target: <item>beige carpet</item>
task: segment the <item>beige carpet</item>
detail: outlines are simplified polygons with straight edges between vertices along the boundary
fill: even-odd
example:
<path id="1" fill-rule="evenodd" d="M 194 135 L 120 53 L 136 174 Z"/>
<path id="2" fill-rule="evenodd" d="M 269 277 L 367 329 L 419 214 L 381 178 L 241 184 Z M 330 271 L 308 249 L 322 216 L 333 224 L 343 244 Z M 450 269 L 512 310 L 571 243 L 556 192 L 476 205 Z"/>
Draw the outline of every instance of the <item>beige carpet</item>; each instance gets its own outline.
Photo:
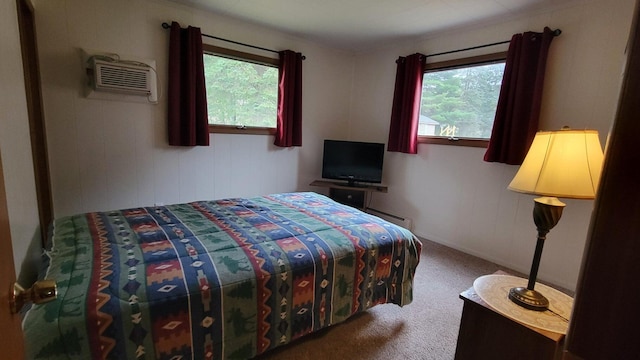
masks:
<path id="1" fill-rule="evenodd" d="M 262 360 L 289 359 L 346 359 L 361 360 L 382 359 L 387 360 L 394 359 L 437 360 L 454 358 L 456 344 L 463 304 L 457 295 L 471 286 L 477 277 L 505 269 L 494 264 L 429 241 L 423 240 L 421 259 L 415 278 L 414 298 L 412 303 L 402 308 L 393 304 L 379 305 L 342 323 L 300 339 L 281 348 L 272 350 L 258 358 Z"/>

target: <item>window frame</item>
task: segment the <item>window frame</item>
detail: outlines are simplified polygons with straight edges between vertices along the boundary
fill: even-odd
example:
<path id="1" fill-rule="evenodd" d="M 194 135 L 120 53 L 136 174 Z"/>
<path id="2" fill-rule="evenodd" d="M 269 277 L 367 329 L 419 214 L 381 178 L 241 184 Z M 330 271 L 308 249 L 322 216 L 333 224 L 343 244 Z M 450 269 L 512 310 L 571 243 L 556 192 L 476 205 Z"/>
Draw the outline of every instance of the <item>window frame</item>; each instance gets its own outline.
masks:
<path id="1" fill-rule="evenodd" d="M 279 67 L 280 61 L 278 58 L 272 58 L 221 47 L 208 44 L 203 44 L 203 56 L 210 55 L 222 57 L 234 60 L 241 61 L 277 68 Z M 234 134 L 261 135 L 276 135 L 276 127 L 235 126 L 231 125 L 216 125 L 208 124 L 209 133 Z"/>
<path id="2" fill-rule="evenodd" d="M 507 57 L 507 51 L 463 58 L 430 63 L 425 64 L 423 74 L 431 72 L 469 67 L 477 65 L 484 65 L 505 62 Z M 418 143 L 445 145 L 453 145 L 471 147 L 487 148 L 489 143 L 489 139 L 477 138 L 457 138 L 441 136 L 425 135 L 418 135 Z"/>

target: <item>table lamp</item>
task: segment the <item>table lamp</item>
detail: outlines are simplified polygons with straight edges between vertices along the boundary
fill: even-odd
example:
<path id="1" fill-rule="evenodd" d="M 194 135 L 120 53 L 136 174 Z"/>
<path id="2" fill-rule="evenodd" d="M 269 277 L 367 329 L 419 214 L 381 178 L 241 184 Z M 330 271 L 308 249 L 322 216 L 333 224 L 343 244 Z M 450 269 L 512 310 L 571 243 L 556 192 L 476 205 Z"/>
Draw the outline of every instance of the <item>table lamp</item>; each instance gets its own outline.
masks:
<path id="1" fill-rule="evenodd" d="M 596 193 L 603 161 L 603 152 L 599 141 L 598 132 L 594 130 L 573 130 L 566 127 L 558 131 L 541 131 L 536 134 L 532 144 L 520 168 L 507 188 L 513 191 L 542 196 L 534 200 L 533 218 L 538 231 L 536 247 L 527 286 L 510 288 L 508 297 L 515 303 L 530 310 L 543 311 L 548 308 L 549 302 L 543 295 L 534 289 L 539 265 L 546 234 L 558 223 L 565 205 L 557 197 L 577 199 L 593 199 Z"/>

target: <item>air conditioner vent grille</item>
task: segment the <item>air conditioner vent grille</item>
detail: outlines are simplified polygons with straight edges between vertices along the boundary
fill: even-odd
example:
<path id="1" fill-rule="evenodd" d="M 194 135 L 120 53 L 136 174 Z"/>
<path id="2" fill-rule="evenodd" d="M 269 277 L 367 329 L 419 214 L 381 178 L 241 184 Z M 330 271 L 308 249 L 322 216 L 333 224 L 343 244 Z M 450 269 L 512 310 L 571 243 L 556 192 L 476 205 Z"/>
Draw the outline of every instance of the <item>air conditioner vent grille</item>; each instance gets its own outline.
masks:
<path id="1" fill-rule="evenodd" d="M 116 62 L 107 62 L 99 60 L 94 60 L 94 86 L 96 90 L 108 91 L 144 95 L 151 95 L 150 72 L 150 68 L 142 66 L 132 65 Z"/>
<path id="2" fill-rule="evenodd" d="M 120 70 L 106 67 L 101 67 L 101 71 L 102 85 L 105 86 L 124 87 L 128 88 L 131 87 L 142 90 L 146 90 L 147 85 L 146 83 L 147 79 L 146 72 L 125 70 L 127 69 Z"/>

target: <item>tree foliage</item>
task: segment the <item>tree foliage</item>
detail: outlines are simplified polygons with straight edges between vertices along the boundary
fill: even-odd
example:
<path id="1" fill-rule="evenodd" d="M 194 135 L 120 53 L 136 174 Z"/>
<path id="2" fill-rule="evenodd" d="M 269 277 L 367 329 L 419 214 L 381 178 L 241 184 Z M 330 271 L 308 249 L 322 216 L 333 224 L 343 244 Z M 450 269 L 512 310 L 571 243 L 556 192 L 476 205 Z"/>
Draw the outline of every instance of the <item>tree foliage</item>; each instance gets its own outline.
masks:
<path id="1" fill-rule="evenodd" d="M 440 127 L 454 126 L 458 129 L 454 135 L 458 137 L 481 138 L 486 138 L 490 137 L 505 64 L 500 63 L 424 73 L 421 107 L 421 113 L 440 123 Z"/>
<path id="2" fill-rule="evenodd" d="M 209 124 L 268 127 L 275 127 L 276 117 L 278 78 L 278 72 L 277 68 L 206 54 L 204 58 Z"/>

